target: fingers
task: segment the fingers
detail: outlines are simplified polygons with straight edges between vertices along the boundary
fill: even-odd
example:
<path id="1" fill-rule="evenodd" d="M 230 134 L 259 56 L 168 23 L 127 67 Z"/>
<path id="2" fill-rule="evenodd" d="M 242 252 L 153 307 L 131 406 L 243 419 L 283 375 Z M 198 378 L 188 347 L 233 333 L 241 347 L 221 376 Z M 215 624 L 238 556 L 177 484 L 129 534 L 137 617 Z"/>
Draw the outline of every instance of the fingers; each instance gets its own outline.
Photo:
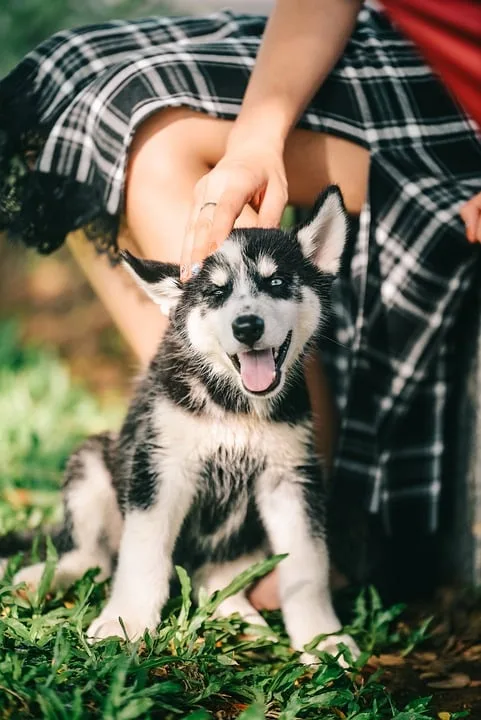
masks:
<path id="1" fill-rule="evenodd" d="M 209 253 L 214 252 L 218 249 L 232 230 L 237 219 L 250 198 L 243 187 L 240 187 L 225 193 L 220 199 L 216 207 L 213 219 L 210 236 Z"/>
<path id="2" fill-rule="evenodd" d="M 249 199 L 252 192 L 248 183 L 237 177 L 236 187 L 226 189 L 227 181 L 223 174 L 212 172 L 203 178 L 196 187 L 194 205 L 189 220 L 182 250 L 181 261 L 181 281 L 187 281 L 191 275 L 193 265 L 200 263 L 209 255 L 216 251 L 232 230 L 236 221 Z"/>
<path id="3" fill-rule="evenodd" d="M 481 242 L 481 193 L 476 195 L 461 208 L 460 214 L 466 226 L 466 236 L 469 242 Z"/>
<path id="4" fill-rule="evenodd" d="M 466 234 L 468 241 L 473 242 L 475 241 L 476 234 L 476 230 L 478 215 L 478 211 L 475 205 L 470 201 L 463 207 L 461 211 L 461 215 L 464 221 L 466 228 Z"/>
<path id="5" fill-rule="evenodd" d="M 473 217 L 472 222 L 467 230 L 467 236 L 469 241 L 473 243 L 477 242 L 481 242 L 481 210 L 477 210 L 476 217 L 473 213 Z"/>
<path id="6" fill-rule="evenodd" d="M 207 175 L 198 182 L 194 191 L 194 201 L 187 225 L 182 248 L 180 264 L 180 277 L 183 282 L 187 281 L 191 276 L 193 266 L 203 261 L 208 254 L 208 239 L 216 206 L 215 200 L 204 200 L 207 194 L 206 181 Z"/>
<path id="7" fill-rule="evenodd" d="M 205 258 L 212 252 L 210 239 L 215 215 L 217 207 L 217 202 L 213 200 L 209 200 L 199 208 L 193 231 L 193 240 L 191 258 L 193 264 L 202 263 Z"/>
<path id="8" fill-rule="evenodd" d="M 270 183 L 267 188 L 266 192 L 259 209 L 259 226 L 267 228 L 276 227 L 280 225 L 281 219 L 288 200 L 287 188 L 277 184 Z"/>
<path id="9" fill-rule="evenodd" d="M 228 236 L 244 209 L 251 204 L 252 212 L 247 224 L 257 224 L 258 219 L 254 211 L 259 211 L 259 222 L 266 227 L 275 227 L 279 225 L 287 199 L 287 185 L 282 153 L 262 150 L 257 148 L 242 152 L 242 156 L 224 157 L 215 168 L 208 173 L 197 183 L 194 193 L 194 200 L 186 231 L 181 254 L 181 281 L 187 281 L 192 273 L 192 266 L 203 262 L 206 257 L 216 251 Z"/>
<path id="10" fill-rule="evenodd" d="M 185 282 L 191 277 L 192 273 L 193 257 L 192 259 L 193 251 L 194 237 L 193 214 L 192 212 L 188 222 L 182 246 L 180 262 L 180 281 Z"/>

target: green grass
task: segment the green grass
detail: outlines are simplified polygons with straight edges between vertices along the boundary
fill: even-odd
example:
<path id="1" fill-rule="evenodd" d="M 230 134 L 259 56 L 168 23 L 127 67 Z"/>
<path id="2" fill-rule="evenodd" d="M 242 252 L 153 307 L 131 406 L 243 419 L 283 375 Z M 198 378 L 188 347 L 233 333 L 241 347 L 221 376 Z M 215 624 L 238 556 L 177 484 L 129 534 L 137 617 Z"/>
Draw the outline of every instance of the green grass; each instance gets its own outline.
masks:
<path id="1" fill-rule="evenodd" d="M 241 576 L 226 590 L 212 598 L 204 598 L 199 607 L 193 609 L 190 599 L 190 581 L 182 569 L 178 569 L 183 595 L 170 603 L 156 637 L 132 644 L 111 639 L 89 647 L 84 636 L 85 625 L 99 612 L 107 587 L 93 583 L 91 572 L 66 594 L 46 595 L 45 590 L 55 562 L 52 551 L 43 586 L 37 593 L 18 593 L 7 578 L 0 588 L 2 603 L 0 638 L 3 659 L 0 663 L 0 707 L 4 717 L 15 716 L 71 719 L 89 717 L 118 718 L 187 718 L 201 720 L 239 717 L 243 720 L 317 718 L 368 720 L 391 718 L 398 720 L 416 720 L 430 717 L 427 698 L 415 700 L 403 709 L 398 709 L 381 683 L 379 674 L 364 675 L 357 671 L 366 660 L 377 634 L 389 640 L 389 628 L 398 610 L 386 612 L 377 605 L 376 594 L 371 591 L 370 612 L 358 613 L 352 632 L 368 651 L 348 674 L 331 657 L 321 655 L 319 668 L 309 674 L 289 648 L 278 614 L 271 614 L 272 625 L 280 639 L 276 644 L 265 638 L 249 639 L 242 634 L 245 628 L 239 619 L 213 620 L 211 616 L 217 605 L 227 594 L 237 591 L 274 565 L 275 560 L 255 566 Z M 9 577 L 18 564 L 18 559 L 10 565 Z"/>
<path id="2" fill-rule="evenodd" d="M 0 486 L 4 493 L 10 489 L 24 489 L 35 501 L 35 507 L 22 505 L 14 511 L 4 504 L 0 504 L 0 534 L 4 534 L 13 526 L 24 525 L 26 520 L 33 526 L 45 519 L 50 519 L 59 506 L 57 491 L 65 463 L 74 446 L 91 433 L 119 425 L 122 411 L 118 404 L 104 408 L 81 386 L 72 383 L 68 371 L 52 353 L 33 346 L 24 347 L 20 344 L 17 325 L 13 322 L 2 322 L 0 326 Z"/>
<path id="3" fill-rule="evenodd" d="M 362 593 L 355 602 L 350 630 L 365 652 L 348 674 L 331 657 L 321 655 L 318 669 L 308 672 L 298 661 L 298 655 L 291 651 L 278 612 L 266 616 L 279 638 L 275 644 L 264 636 L 247 637 L 241 619 L 214 620 L 211 613 L 226 594 L 238 591 L 278 562 L 278 558 L 256 566 L 238 578 L 228 589 L 211 598 L 202 598 L 199 607 L 191 606 L 190 581 L 182 569 L 178 569 L 183 594 L 169 603 L 155 639 L 147 637 L 134 644 L 111 639 L 90 647 L 83 632 L 105 601 L 109 583 L 94 583 L 94 569 L 66 592 L 46 593 L 57 556 L 49 544 L 47 566 L 41 587 L 34 594 L 12 585 L 12 577 L 22 558 L 12 559 L 0 587 L 0 718 L 44 718 L 72 720 L 87 718 L 126 720 L 133 718 L 188 718 L 194 720 L 328 719 L 337 720 L 418 720 L 432 718 L 428 698 L 414 699 L 408 706 L 399 707 L 383 686 L 379 672 L 360 670 L 372 651 L 395 646 L 406 653 L 426 635 L 427 625 L 401 636 L 396 631 L 395 620 L 402 610 L 400 606 L 384 610 L 374 589 Z M 0 324 L 0 476 L 3 489 L 21 488 L 28 492 L 26 506 L 13 507 L 4 500 L 0 504 L 0 531 L 39 524 L 39 520 L 51 520 L 58 512 L 58 487 L 64 462 L 75 444 L 86 434 L 119 422 L 119 408 L 102 409 L 86 390 L 74 385 L 56 357 L 39 349 L 20 347 L 14 324 Z M 451 720 L 465 715 L 454 713 Z"/>

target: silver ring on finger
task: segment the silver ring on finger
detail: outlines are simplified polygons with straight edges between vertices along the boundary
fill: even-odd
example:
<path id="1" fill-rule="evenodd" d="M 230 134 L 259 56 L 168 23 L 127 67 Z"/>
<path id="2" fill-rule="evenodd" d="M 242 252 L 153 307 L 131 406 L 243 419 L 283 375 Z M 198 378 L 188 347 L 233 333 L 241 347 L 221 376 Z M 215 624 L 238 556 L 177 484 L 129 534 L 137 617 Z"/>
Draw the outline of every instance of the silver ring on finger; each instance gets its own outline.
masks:
<path id="1" fill-rule="evenodd" d="M 217 202 L 209 201 L 207 202 L 205 202 L 201 207 L 199 212 L 202 212 L 206 207 L 211 206 L 217 206 Z"/>

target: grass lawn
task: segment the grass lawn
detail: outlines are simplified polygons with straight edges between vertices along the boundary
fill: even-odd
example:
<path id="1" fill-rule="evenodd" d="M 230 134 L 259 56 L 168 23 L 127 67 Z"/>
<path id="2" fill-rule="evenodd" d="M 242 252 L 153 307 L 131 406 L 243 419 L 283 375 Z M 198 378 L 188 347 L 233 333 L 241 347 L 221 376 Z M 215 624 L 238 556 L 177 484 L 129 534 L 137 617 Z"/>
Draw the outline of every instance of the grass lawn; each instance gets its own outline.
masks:
<path id="1" fill-rule="evenodd" d="M 191 605 L 189 578 L 178 568 L 183 594 L 170 602 L 156 637 L 132 644 L 111 639 L 90 647 L 82 633 L 105 601 L 109 583 L 96 584 L 93 570 L 65 593 L 46 593 L 56 554 L 47 542 L 48 562 L 42 585 L 35 594 L 11 585 L 11 578 L 22 557 L 11 559 L 5 578 L 0 582 L 0 718 L 51 718 L 69 720 L 98 717 L 122 720 L 134 718 L 187 718 L 197 720 L 240 718 L 246 720 L 307 718 L 341 720 L 419 720 L 426 718 L 449 720 L 468 716 L 474 696 L 449 695 L 446 685 L 428 690 L 412 668 L 434 666 L 441 656 L 440 645 L 426 646 L 426 636 L 435 635 L 436 623 L 419 615 L 411 622 L 404 619 L 402 606 L 384 610 L 374 589 L 368 588 L 351 601 L 350 630 L 365 652 L 348 674 L 333 659 L 323 655 L 316 671 L 306 671 L 289 647 L 278 612 L 265 615 L 280 638 L 276 644 L 259 635 L 253 640 L 238 619 L 214 620 L 210 617 L 221 597 L 203 598 L 198 608 Z M 20 346 L 15 325 L 3 322 L 0 331 L 0 534 L 17 527 L 33 527 L 59 519 L 59 483 L 64 462 L 77 442 L 93 431 L 118 426 L 123 408 L 116 402 L 102 407 L 87 390 L 72 382 L 66 369 L 55 356 L 31 346 Z M 274 559 L 243 574 L 229 590 L 237 591 L 279 560 Z M 451 664 L 444 675 L 460 685 L 460 672 L 450 674 Z M 479 648 L 473 640 L 468 649 Z"/>

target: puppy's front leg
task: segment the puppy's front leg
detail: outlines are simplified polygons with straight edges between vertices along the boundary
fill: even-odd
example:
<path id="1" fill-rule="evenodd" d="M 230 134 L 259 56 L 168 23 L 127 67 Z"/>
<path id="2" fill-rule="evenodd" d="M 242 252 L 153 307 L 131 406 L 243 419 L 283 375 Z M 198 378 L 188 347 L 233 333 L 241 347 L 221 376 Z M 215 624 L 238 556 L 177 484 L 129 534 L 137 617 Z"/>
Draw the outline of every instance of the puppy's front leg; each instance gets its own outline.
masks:
<path id="1" fill-rule="evenodd" d="M 133 640 L 143 635 L 146 629 L 152 632 L 158 624 L 161 610 L 169 596 L 169 582 L 172 570 L 172 552 L 183 521 L 190 507 L 194 490 L 192 485 L 176 468 L 162 474 L 161 479 L 151 475 L 148 485 L 143 478 L 146 488 L 155 488 L 149 503 L 145 502 L 146 493 L 137 495 L 143 501 L 135 503 L 135 493 L 130 492 L 129 503 L 130 507 L 126 514 L 119 552 L 118 565 L 114 579 L 111 597 L 101 614 L 89 627 L 88 635 L 95 640 L 113 636 L 124 637 L 124 632 L 119 621 L 121 617 L 128 639 Z M 133 482 L 138 484 L 142 478 L 137 477 Z"/>
<path id="2" fill-rule="evenodd" d="M 329 585 L 329 564 L 327 547 L 323 535 L 320 518 L 309 517 L 307 484 L 309 480 L 301 477 L 270 475 L 265 474 L 259 495 L 259 507 L 274 554 L 289 554 L 279 565 L 280 597 L 283 617 L 293 648 L 300 651 L 318 635 L 340 632 L 341 625 L 333 609 Z M 349 645 L 353 653 L 358 653 L 357 647 L 350 637 L 345 635 L 326 639 L 319 644 L 318 648 L 334 654 L 338 652 L 337 643 L 342 642 Z M 304 662 L 311 662 L 313 658 L 304 653 L 303 658 Z"/>

